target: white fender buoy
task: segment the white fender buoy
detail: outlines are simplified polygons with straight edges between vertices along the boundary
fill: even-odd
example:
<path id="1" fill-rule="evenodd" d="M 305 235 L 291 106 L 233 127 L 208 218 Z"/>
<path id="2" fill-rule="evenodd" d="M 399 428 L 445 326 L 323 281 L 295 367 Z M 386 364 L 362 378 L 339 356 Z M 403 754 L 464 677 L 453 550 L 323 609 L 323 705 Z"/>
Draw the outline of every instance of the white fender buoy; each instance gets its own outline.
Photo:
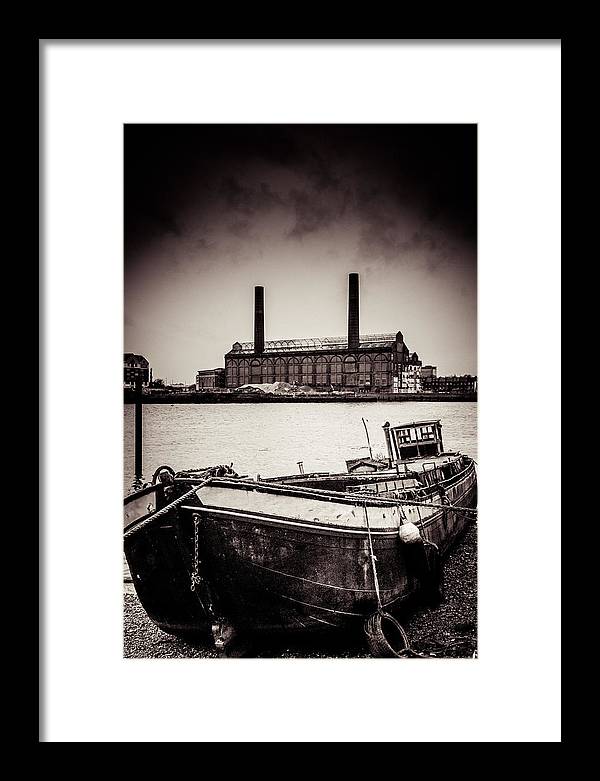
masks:
<path id="1" fill-rule="evenodd" d="M 414 524 L 409 522 L 400 525 L 398 531 L 400 539 L 402 543 L 411 544 L 421 541 L 421 536 L 418 527 Z"/>

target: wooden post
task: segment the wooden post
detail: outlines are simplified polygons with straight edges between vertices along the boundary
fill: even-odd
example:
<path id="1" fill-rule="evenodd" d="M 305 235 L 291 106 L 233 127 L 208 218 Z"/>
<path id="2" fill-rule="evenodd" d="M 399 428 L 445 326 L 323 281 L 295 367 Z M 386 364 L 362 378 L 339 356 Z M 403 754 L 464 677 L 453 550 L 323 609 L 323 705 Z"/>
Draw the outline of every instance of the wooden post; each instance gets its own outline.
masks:
<path id="1" fill-rule="evenodd" d="M 135 476 L 137 480 L 141 480 L 143 472 L 143 462 L 142 458 L 143 444 L 143 428 L 142 405 L 142 380 L 141 375 L 137 375 L 135 381 Z"/>

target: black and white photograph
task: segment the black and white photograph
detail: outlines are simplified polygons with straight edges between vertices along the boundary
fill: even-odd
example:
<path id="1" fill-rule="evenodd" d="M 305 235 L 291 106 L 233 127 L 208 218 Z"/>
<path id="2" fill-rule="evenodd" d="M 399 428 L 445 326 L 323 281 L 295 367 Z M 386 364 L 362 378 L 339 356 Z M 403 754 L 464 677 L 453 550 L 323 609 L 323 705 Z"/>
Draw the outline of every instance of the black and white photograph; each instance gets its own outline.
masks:
<path id="1" fill-rule="evenodd" d="M 561 247 L 561 39 L 39 39 L 39 440 L 39 742 L 246 743 L 561 742 L 561 525 L 560 419 Z"/>
<path id="2" fill-rule="evenodd" d="M 124 129 L 124 654 L 128 657 L 308 657 L 477 658 L 477 125 L 364 125 L 127 125 Z"/>

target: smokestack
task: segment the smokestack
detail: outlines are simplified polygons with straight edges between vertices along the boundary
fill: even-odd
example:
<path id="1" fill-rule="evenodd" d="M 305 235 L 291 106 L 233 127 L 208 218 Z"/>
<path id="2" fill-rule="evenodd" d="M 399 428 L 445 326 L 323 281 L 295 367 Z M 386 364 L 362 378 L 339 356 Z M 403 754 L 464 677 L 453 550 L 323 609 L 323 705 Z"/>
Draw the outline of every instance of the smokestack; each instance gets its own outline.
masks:
<path id="1" fill-rule="evenodd" d="M 254 328 L 254 354 L 262 354 L 264 351 L 264 287 L 260 286 L 255 286 Z"/>
<path id="2" fill-rule="evenodd" d="M 358 273 L 350 273 L 348 281 L 349 282 L 348 295 L 348 349 L 354 349 L 359 347 L 359 277 Z"/>

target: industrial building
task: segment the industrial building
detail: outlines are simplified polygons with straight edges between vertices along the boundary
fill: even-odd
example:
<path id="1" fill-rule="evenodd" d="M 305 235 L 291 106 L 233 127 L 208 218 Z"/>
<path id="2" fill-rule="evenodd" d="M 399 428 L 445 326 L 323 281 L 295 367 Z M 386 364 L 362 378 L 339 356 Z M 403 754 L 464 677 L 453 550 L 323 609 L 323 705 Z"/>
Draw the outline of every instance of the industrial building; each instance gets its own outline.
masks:
<path id="1" fill-rule="evenodd" d="M 439 377 L 435 376 L 422 378 L 422 390 L 425 392 L 454 394 L 462 395 L 469 394 L 473 394 L 477 392 L 477 376 L 467 375 L 457 376 L 453 375 L 451 376 L 443 376 Z"/>
<path id="2" fill-rule="evenodd" d="M 422 382 L 424 382 L 437 377 L 437 367 L 430 365 L 424 365 L 421 369 L 421 376 Z"/>
<path id="3" fill-rule="evenodd" d="M 420 388 L 420 361 L 417 354 L 410 352 L 400 331 L 394 334 L 359 335 L 359 275 L 353 272 L 349 276 L 347 337 L 329 337 L 265 341 L 264 317 L 265 311 L 264 287 L 255 286 L 254 327 L 254 342 L 236 342 L 225 356 L 226 387 L 235 388 L 247 384 L 282 382 L 325 390 L 353 390 L 389 392 L 418 392 Z"/>
<path id="4" fill-rule="evenodd" d="M 197 391 L 205 389 L 221 388 L 225 388 L 225 370 L 222 368 L 214 368 L 216 369 L 199 370 L 196 375 L 196 380 L 195 387 Z"/>

